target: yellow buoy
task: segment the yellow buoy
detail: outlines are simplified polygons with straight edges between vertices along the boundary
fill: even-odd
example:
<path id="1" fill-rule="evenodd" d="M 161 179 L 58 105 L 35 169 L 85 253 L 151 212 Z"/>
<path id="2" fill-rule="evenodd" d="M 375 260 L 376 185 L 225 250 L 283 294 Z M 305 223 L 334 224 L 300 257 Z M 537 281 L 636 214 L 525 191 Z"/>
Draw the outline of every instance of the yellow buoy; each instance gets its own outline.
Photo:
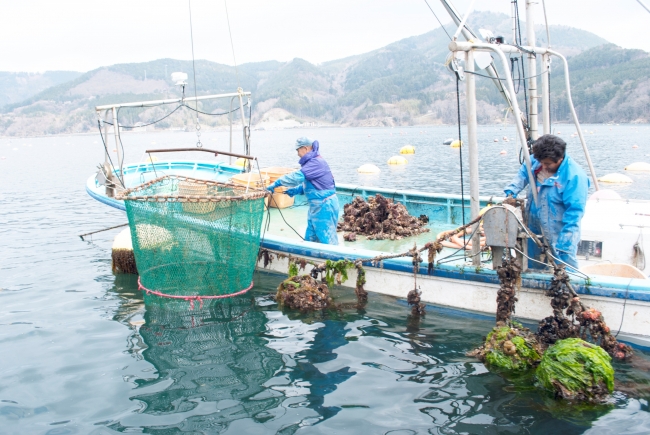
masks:
<path id="1" fill-rule="evenodd" d="M 239 158 L 235 161 L 234 165 L 237 166 L 244 167 L 246 164 L 246 159 L 240 158 Z"/>
<path id="2" fill-rule="evenodd" d="M 401 156 L 393 156 L 386 162 L 390 165 L 404 165 L 408 163 L 407 159 Z"/>
<path id="3" fill-rule="evenodd" d="M 632 183 L 633 181 L 632 179 L 622 174 L 616 173 L 610 173 L 598 178 L 598 181 L 605 183 L 617 183 L 615 184 L 624 183 Z"/>
<path id="4" fill-rule="evenodd" d="M 376 166 L 373 164 L 365 164 L 361 166 L 357 169 L 358 174 L 359 173 L 379 173 L 380 169 Z"/>
<path id="5" fill-rule="evenodd" d="M 644 162 L 635 162 L 625 167 L 626 172 L 627 171 L 650 171 L 650 163 Z"/>
<path id="6" fill-rule="evenodd" d="M 463 144 L 462 141 L 456 140 L 455 140 L 451 142 L 450 147 L 455 148 L 460 148 L 462 145 Z"/>
<path id="7" fill-rule="evenodd" d="M 415 147 L 411 145 L 404 145 L 400 150 L 400 154 L 414 154 L 415 152 Z"/>
<path id="8" fill-rule="evenodd" d="M 147 158 L 146 156 L 145 162 L 151 163 L 156 162 L 158 161 L 157 157 L 153 156 L 148 156 Z"/>
<path id="9" fill-rule="evenodd" d="M 491 205 L 487 205 L 487 206 L 481 209 L 479 213 L 479 216 L 481 216 L 486 212 L 493 206 Z"/>

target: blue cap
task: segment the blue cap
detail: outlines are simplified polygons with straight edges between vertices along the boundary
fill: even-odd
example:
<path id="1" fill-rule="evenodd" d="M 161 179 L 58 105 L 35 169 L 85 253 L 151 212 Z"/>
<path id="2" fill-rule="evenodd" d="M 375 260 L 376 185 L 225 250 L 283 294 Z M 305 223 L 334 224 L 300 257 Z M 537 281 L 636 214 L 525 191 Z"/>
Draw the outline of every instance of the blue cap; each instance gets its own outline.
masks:
<path id="1" fill-rule="evenodd" d="M 295 147 L 296 150 L 302 147 L 311 146 L 312 146 L 313 141 L 306 137 L 301 137 L 296 140 Z"/>

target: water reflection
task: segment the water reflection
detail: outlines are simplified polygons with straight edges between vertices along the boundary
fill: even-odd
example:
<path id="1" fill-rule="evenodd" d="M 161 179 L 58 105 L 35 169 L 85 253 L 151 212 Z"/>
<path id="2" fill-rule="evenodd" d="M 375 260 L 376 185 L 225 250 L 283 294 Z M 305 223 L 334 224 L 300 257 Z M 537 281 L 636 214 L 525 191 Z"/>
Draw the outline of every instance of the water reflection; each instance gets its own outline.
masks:
<path id="1" fill-rule="evenodd" d="M 530 376 L 504 376 L 488 371 L 482 364 L 464 354 L 479 342 L 494 320 L 455 316 L 433 308 L 417 323 L 410 319 L 408 307 L 395 303 L 394 299 L 374 294 L 364 311 L 342 309 L 309 314 L 279 310 L 272 298 L 264 295 L 277 285 L 278 277 L 256 275 L 256 292 L 248 296 L 218 301 L 190 310 L 187 302 L 138 297 L 134 279 L 117 277 L 116 290 L 124 300 L 113 318 L 132 328 L 127 351 L 151 364 L 153 372 L 135 379 L 130 400 L 141 405 L 139 411 L 118 417 L 109 427 L 119 431 L 140 431 L 224 433 L 389 433 L 396 430 L 411 433 L 541 433 L 582 433 L 593 424 L 604 425 L 612 408 L 617 418 L 626 419 L 621 411 L 646 415 L 647 406 L 635 408 L 635 403 L 619 392 L 607 407 L 576 408 L 550 400 L 533 387 Z M 355 298 L 350 290 L 334 289 L 335 300 L 345 306 Z M 630 376 L 623 369 L 616 374 L 624 380 Z"/>

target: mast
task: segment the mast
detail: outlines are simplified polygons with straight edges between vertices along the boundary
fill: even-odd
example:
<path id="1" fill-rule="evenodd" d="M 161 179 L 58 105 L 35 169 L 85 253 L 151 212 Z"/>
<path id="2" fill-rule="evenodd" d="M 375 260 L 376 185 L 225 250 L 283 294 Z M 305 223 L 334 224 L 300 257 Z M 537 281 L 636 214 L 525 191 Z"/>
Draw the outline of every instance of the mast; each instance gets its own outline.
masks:
<path id="1" fill-rule="evenodd" d="M 478 130 L 476 103 L 476 93 L 474 69 L 474 51 L 470 50 L 465 53 L 466 57 L 465 66 L 466 70 L 469 74 L 465 74 L 466 90 L 467 122 L 468 138 L 468 147 L 470 178 L 470 215 L 472 220 L 476 219 L 479 215 L 480 211 L 479 185 L 479 162 L 478 151 L 477 128 Z M 476 224 L 472 229 L 474 235 L 471 240 L 472 246 L 472 264 L 479 267 L 481 263 L 480 252 L 480 235 L 479 231 L 475 231 L 479 224 Z M 462 148 L 458 152 L 462 152 Z"/>
<path id="2" fill-rule="evenodd" d="M 528 85 L 529 91 L 529 118 L 528 122 L 530 135 L 531 140 L 537 140 L 539 136 L 538 129 L 538 111 L 537 76 L 536 55 L 534 52 L 529 52 L 527 56 L 528 58 L 528 69 L 529 81 Z M 526 13 L 527 35 L 527 45 L 531 47 L 536 47 L 534 24 L 534 12 L 536 2 L 533 0 L 526 0 Z"/>

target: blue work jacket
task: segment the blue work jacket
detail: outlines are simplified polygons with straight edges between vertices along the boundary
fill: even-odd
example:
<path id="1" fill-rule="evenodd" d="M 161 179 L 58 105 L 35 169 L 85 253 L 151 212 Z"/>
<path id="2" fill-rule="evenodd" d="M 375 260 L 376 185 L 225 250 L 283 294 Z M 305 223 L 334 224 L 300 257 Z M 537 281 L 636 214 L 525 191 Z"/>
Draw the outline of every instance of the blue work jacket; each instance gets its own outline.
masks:
<path id="1" fill-rule="evenodd" d="M 556 173 L 540 184 L 537 180 L 537 174 L 542 168 L 541 163 L 531 157 L 533 175 L 535 176 L 538 195 L 539 205 L 535 204 L 529 184 L 528 174 L 525 162 L 520 168 L 515 178 L 505 189 L 506 195 L 511 194 L 515 196 L 527 186 L 527 203 L 528 225 L 531 230 L 537 234 L 542 234 L 560 259 L 574 267 L 578 267 L 576 255 L 581 236 L 580 231 L 580 223 L 585 211 L 590 181 L 583 169 L 566 154 Z"/>
<path id="2" fill-rule="evenodd" d="M 309 205 L 308 222 L 305 236 L 305 240 L 327 244 L 338 245 L 337 226 L 339 215 L 339 204 L 335 189 L 329 189 L 319 190 L 312 182 L 307 179 L 302 171 L 299 170 L 283 176 L 276 182 L 283 186 L 292 187 L 292 195 L 299 194 L 304 194 L 307 198 Z"/>

